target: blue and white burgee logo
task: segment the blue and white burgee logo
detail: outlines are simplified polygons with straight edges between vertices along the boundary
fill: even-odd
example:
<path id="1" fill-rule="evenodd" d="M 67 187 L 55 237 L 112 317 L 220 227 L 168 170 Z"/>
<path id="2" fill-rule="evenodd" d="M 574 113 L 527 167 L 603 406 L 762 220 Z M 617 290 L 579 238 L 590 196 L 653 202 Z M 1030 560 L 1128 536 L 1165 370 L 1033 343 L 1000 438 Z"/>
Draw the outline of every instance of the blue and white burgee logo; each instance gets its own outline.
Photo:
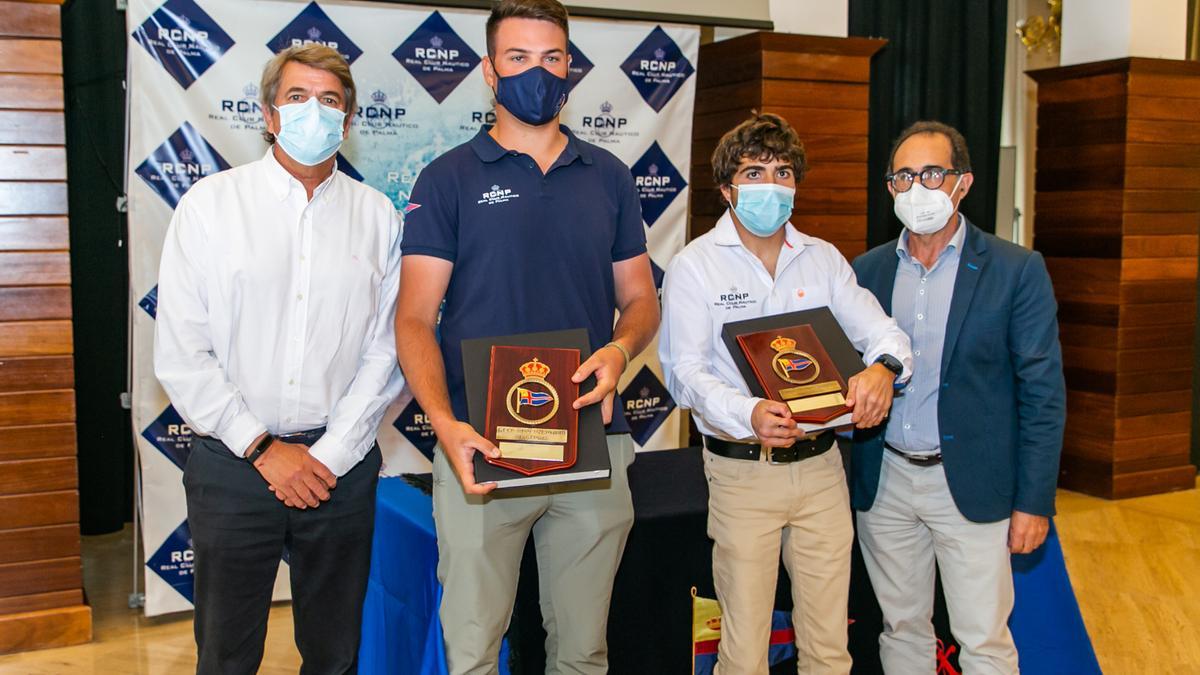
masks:
<path id="1" fill-rule="evenodd" d="M 656 112 L 660 112 L 695 70 L 676 43 L 660 26 L 656 26 L 646 38 L 621 65 L 622 70 L 626 73 L 642 97 Z"/>
<path id="2" fill-rule="evenodd" d="M 158 287 L 157 284 L 139 301 L 138 306 L 142 308 L 152 319 L 156 319 L 157 314 L 158 296 Z"/>
<path id="3" fill-rule="evenodd" d="M 656 140 L 631 168 L 639 194 L 643 218 L 648 226 L 653 226 L 666 209 L 688 184 L 670 161 Z"/>
<path id="4" fill-rule="evenodd" d="M 293 46 L 308 44 L 322 44 L 340 52 L 350 65 L 362 54 L 362 50 L 344 33 L 314 1 L 309 4 L 288 24 L 277 34 L 269 40 L 266 46 L 275 54 Z"/>
<path id="5" fill-rule="evenodd" d="M 439 104 L 446 99 L 480 62 L 479 56 L 457 34 L 438 11 L 434 12 L 391 54 Z"/>
<path id="6" fill-rule="evenodd" d="M 194 604 L 194 554 L 189 527 L 185 519 L 166 539 L 145 563 L 146 567 L 161 578 L 190 602 Z"/>
<path id="7" fill-rule="evenodd" d="M 142 436 L 161 452 L 180 469 L 184 469 L 191 451 L 193 435 L 191 428 L 181 417 L 171 404 L 166 409 L 142 431 Z"/>
<path id="8" fill-rule="evenodd" d="M 192 0 L 168 0 L 133 32 L 132 36 L 185 90 L 210 68 L 236 43 L 217 23 Z"/>
<path id="9" fill-rule="evenodd" d="M 428 459 L 432 461 L 434 448 L 437 443 L 437 439 L 430 422 L 414 397 L 394 421 L 393 426 Z"/>
<path id="10" fill-rule="evenodd" d="M 595 66 L 573 42 L 569 42 L 569 52 L 570 60 L 568 72 L 568 93 L 570 93 L 579 83 Z"/>
<path id="11" fill-rule="evenodd" d="M 185 123 L 137 167 L 136 173 L 174 209 L 185 192 L 196 182 L 206 176 L 228 169 L 229 165 L 189 122 Z"/>
<path id="12" fill-rule="evenodd" d="M 644 446 L 676 407 L 675 403 L 666 388 L 652 370 L 648 366 L 644 365 L 621 393 L 625 417 L 631 429 L 632 437 L 639 446 Z"/>
<path id="13" fill-rule="evenodd" d="M 361 182 L 364 180 L 362 174 L 339 152 L 336 156 L 336 166 L 338 170 L 357 181 Z"/>

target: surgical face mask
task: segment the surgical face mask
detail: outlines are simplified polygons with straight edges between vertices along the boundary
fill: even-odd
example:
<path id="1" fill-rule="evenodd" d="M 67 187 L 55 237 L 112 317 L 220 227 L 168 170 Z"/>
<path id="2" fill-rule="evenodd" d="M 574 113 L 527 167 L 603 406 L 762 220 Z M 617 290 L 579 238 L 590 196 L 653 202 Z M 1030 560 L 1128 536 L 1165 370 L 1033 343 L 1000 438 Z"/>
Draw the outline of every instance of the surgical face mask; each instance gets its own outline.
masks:
<path id="1" fill-rule="evenodd" d="M 940 230 L 948 223 L 956 208 L 949 195 L 940 189 L 929 189 L 915 181 L 908 191 L 896 195 L 894 202 L 894 212 L 904 225 L 912 232 L 919 235 L 931 234 Z M 952 192 L 956 192 L 961 178 L 960 174 Z"/>
<path id="2" fill-rule="evenodd" d="M 566 102 L 568 94 L 568 79 L 559 77 L 539 65 L 515 75 L 504 77 L 497 76 L 495 96 L 497 102 L 518 119 L 527 124 L 534 126 L 541 126 L 555 119 Z"/>
<path id="3" fill-rule="evenodd" d="M 731 186 L 737 191 L 737 201 L 733 209 L 740 223 L 751 233 L 760 237 L 769 237 L 778 231 L 789 219 L 793 209 L 795 189 L 772 183 L 763 184 L 744 184 Z"/>
<path id="4" fill-rule="evenodd" d="M 275 107 L 279 116 L 280 130 L 276 135 L 276 141 L 288 156 L 303 165 L 314 166 L 330 158 L 338 151 L 343 139 L 343 124 L 346 113 L 319 103 L 313 96 L 303 103 L 295 103 Z"/>

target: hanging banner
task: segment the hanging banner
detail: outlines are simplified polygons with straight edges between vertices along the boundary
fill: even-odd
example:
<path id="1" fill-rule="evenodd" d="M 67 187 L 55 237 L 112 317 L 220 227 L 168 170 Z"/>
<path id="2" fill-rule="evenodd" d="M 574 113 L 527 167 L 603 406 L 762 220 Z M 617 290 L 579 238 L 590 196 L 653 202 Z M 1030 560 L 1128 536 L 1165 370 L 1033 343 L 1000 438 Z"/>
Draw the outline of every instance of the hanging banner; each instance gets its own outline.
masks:
<path id="1" fill-rule="evenodd" d="M 339 50 L 351 64 L 359 94 L 359 111 L 338 159 L 339 170 L 384 192 L 402 214 L 416 176 L 433 158 L 466 141 L 493 118 L 493 98 L 482 77 L 487 12 L 366 2 L 277 0 L 130 0 L 128 10 L 130 115 L 128 184 L 133 327 L 133 415 L 141 463 L 147 616 L 191 608 L 191 551 L 181 476 L 190 449 L 191 431 L 160 388 L 151 367 L 160 250 L 174 206 L 194 182 L 225 169 L 259 159 L 265 152 L 259 85 L 262 68 L 273 54 L 293 44 L 322 43 Z M 656 283 L 670 258 L 684 245 L 688 201 L 687 184 L 699 33 L 695 26 L 579 19 L 571 20 L 571 95 L 562 120 L 579 136 L 610 151 L 631 167 L 639 190 Z M 679 446 L 681 417 L 664 386 L 654 344 L 632 363 L 619 388 L 640 449 L 664 449 Z M 429 471 L 435 436 L 419 406 L 406 391 L 390 408 L 379 431 L 385 474 Z M 285 564 L 277 581 L 277 598 L 287 597 Z"/>

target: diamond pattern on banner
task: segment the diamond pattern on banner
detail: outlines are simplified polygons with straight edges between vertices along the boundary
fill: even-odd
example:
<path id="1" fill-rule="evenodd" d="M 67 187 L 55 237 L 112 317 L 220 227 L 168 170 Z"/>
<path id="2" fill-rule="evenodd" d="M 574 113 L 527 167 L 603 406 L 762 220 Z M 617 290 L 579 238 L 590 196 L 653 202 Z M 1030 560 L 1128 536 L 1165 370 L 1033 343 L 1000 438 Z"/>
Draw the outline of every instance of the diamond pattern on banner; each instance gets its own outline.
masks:
<path id="1" fill-rule="evenodd" d="M 336 156 L 336 167 L 345 174 L 357 181 L 362 182 L 363 178 L 362 174 L 339 152 Z"/>
<path id="2" fill-rule="evenodd" d="M 432 461 L 434 448 L 438 440 L 428 419 L 414 397 L 394 421 L 393 426 L 428 459 Z"/>
<path id="3" fill-rule="evenodd" d="M 672 202 L 687 185 L 683 177 L 671 162 L 656 140 L 631 168 L 639 194 L 643 218 L 648 226 L 652 226 Z"/>
<path id="4" fill-rule="evenodd" d="M 192 445 L 192 431 L 172 405 L 168 405 L 166 409 L 149 425 L 142 432 L 142 436 L 161 452 L 182 471 L 185 467 Z"/>
<path id="5" fill-rule="evenodd" d="M 443 102 L 480 62 L 480 58 L 471 48 L 450 26 L 440 12 L 435 11 L 391 54 L 439 104 Z"/>
<path id="6" fill-rule="evenodd" d="M 624 414 L 630 426 L 633 440 L 640 446 L 644 446 L 659 427 L 664 423 L 676 406 L 665 386 L 647 365 L 643 365 L 641 369 L 630 381 L 620 395 L 624 405 Z"/>
<path id="7" fill-rule="evenodd" d="M 363 52 L 328 16 L 315 1 L 309 4 L 289 23 L 281 31 L 268 41 L 266 46 L 274 53 L 278 53 L 292 46 L 315 43 L 325 45 L 340 52 L 349 64 L 353 64 Z"/>
<path id="8" fill-rule="evenodd" d="M 235 44 L 232 38 L 202 9 L 192 0 L 168 0 L 132 33 L 132 37 L 186 90 L 220 59 Z"/>
<path id="9" fill-rule="evenodd" d="M 138 306 L 142 308 L 152 319 L 156 319 L 158 300 L 157 296 L 158 292 L 157 284 L 139 301 Z"/>
<path id="10" fill-rule="evenodd" d="M 653 280 L 661 298 L 662 287 L 665 275 L 665 271 L 651 259 L 650 262 Z"/>
<path id="11" fill-rule="evenodd" d="M 682 86 L 694 71 L 692 64 L 683 54 L 678 45 L 660 26 L 656 26 L 621 65 L 622 69 L 630 79 L 641 96 L 656 112 L 660 112 Z"/>
<path id="12" fill-rule="evenodd" d="M 572 91 L 595 66 L 573 42 L 569 42 L 569 50 L 570 61 L 568 73 L 568 92 Z"/>
<path id="13" fill-rule="evenodd" d="M 194 603 L 194 568 L 192 543 L 190 531 L 186 519 L 173 531 L 145 563 L 146 567 L 186 598 L 189 603 Z"/>
<path id="14" fill-rule="evenodd" d="M 172 135 L 138 166 L 135 172 L 174 209 L 183 195 L 194 184 L 202 178 L 231 167 L 189 122 L 185 122 Z"/>

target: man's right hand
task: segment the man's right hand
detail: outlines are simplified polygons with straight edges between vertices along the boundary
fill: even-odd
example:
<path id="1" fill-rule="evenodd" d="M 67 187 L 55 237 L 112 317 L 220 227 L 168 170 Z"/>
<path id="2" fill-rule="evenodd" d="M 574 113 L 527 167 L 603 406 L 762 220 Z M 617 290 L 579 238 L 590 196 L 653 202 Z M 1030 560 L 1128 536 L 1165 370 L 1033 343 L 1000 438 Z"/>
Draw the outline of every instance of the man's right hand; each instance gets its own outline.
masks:
<path id="1" fill-rule="evenodd" d="M 758 402 L 752 412 L 751 425 L 755 435 L 763 445 L 771 447 L 789 447 L 806 434 L 797 425 L 788 407 L 781 402 L 765 399 Z"/>
<path id="2" fill-rule="evenodd" d="M 496 458 L 500 456 L 500 452 L 490 441 L 479 435 L 471 425 L 457 420 L 453 420 L 439 425 L 434 425 L 434 429 L 442 449 L 459 479 L 465 494 L 487 494 L 497 487 L 494 482 L 476 483 L 474 470 L 473 455 L 480 451 L 489 457 Z"/>
<path id="3" fill-rule="evenodd" d="M 254 466 L 269 484 L 278 498 L 287 505 L 302 509 L 319 506 L 320 502 L 330 500 L 330 490 L 336 486 L 336 476 L 310 454 L 307 446 L 275 440 L 264 454 L 255 461 Z"/>

